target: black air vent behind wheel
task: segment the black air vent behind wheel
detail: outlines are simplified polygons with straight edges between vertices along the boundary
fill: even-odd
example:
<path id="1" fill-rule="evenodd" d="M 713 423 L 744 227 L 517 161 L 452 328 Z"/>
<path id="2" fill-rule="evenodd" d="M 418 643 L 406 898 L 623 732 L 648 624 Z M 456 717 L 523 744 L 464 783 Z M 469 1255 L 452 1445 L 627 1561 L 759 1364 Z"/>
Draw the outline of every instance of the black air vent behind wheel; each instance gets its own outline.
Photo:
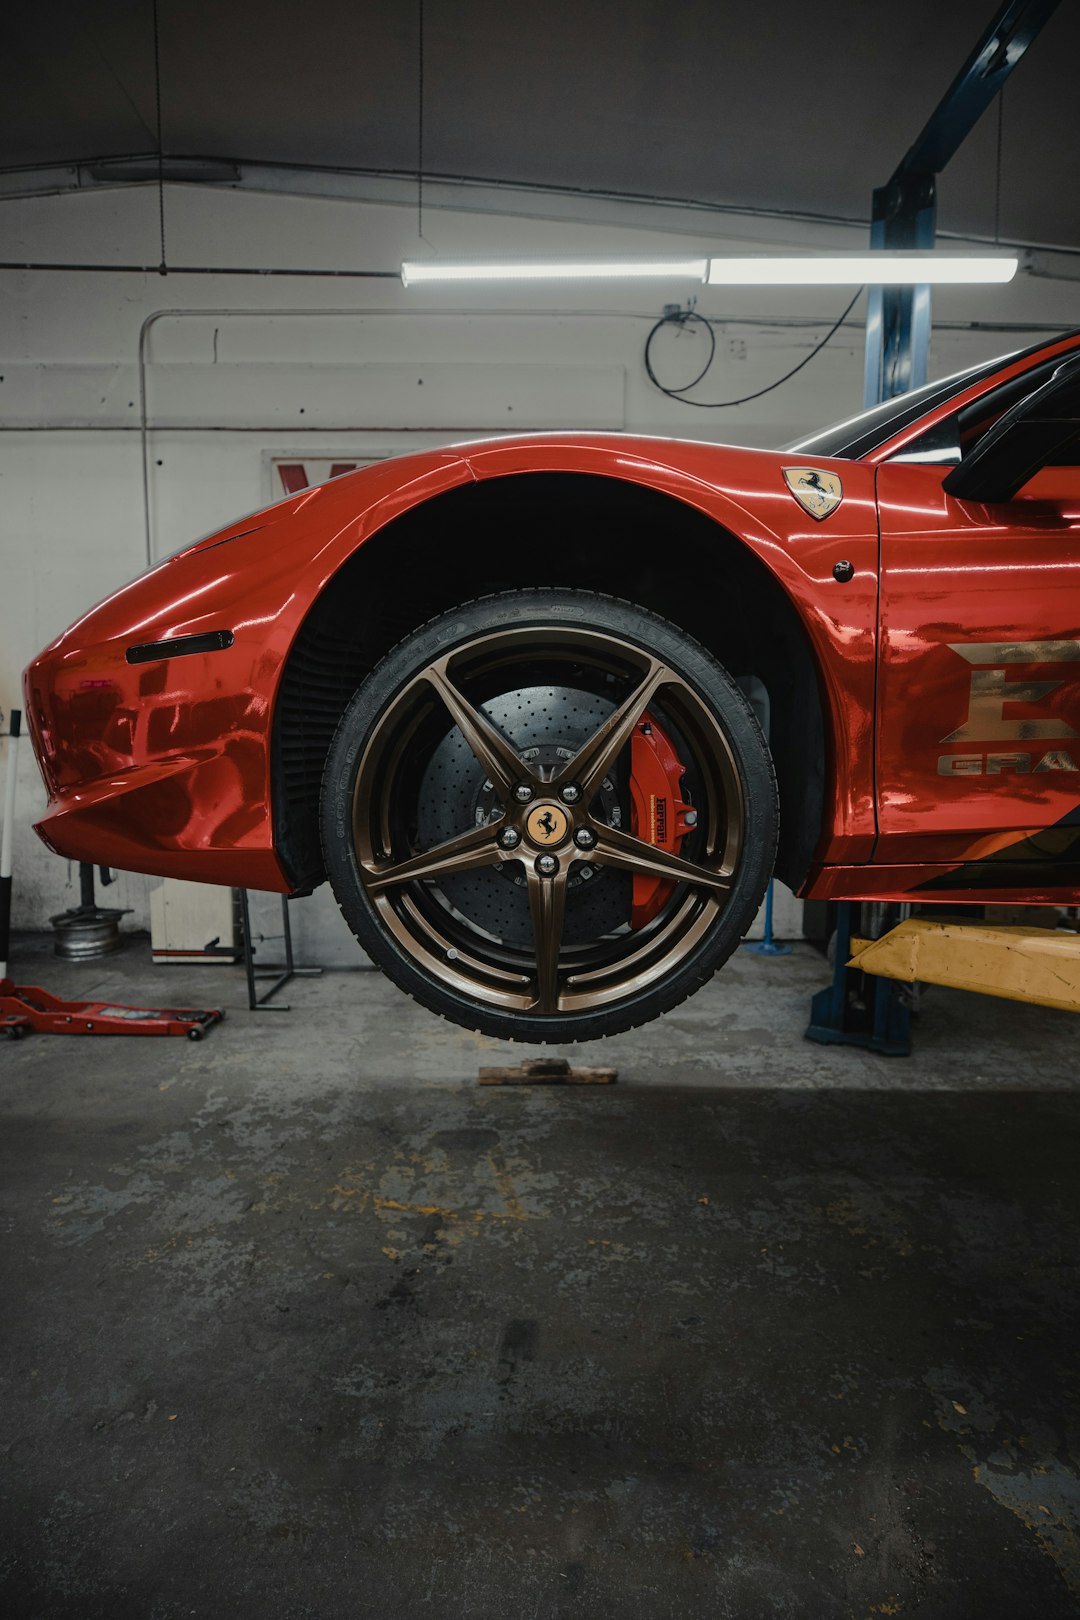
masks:
<path id="1" fill-rule="evenodd" d="M 366 672 L 365 659 L 353 638 L 334 637 L 306 626 L 293 648 L 282 682 L 274 719 L 273 764 L 275 831 L 278 854 L 295 888 L 305 890 L 322 881 L 324 874 L 318 835 L 318 807 L 323 769 L 335 731 L 345 709 Z"/>

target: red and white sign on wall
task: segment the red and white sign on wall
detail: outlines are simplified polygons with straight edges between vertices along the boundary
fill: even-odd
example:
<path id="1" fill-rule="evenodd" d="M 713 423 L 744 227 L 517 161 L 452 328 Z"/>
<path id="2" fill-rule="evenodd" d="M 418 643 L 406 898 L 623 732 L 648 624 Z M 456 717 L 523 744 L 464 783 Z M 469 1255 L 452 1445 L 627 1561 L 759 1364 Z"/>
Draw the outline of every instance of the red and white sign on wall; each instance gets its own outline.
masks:
<path id="1" fill-rule="evenodd" d="M 376 458 L 361 456 L 350 458 L 343 456 L 271 456 L 270 461 L 271 499 L 280 499 L 352 471 Z"/>

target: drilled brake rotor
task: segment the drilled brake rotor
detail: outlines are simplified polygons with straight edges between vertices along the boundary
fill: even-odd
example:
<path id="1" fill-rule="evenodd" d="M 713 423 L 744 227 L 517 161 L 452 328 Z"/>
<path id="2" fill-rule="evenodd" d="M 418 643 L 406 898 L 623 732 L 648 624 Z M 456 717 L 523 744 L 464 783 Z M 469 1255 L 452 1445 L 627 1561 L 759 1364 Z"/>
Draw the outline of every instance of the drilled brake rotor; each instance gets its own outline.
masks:
<path id="1" fill-rule="evenodd" d="M 613 702 L 596 694 L 564 686 L 534 686 L 505 693 L 480 706 L 534 769 L 541 767 L 546 775 L 573 756 L 614 710 Z M 422 779 L 417 816 L 419 847 L 430 848 L 473 826 L 493 822 L 499 818 L 498 797 L 461 733 L 455 726 L 436 748 Z M 508 945 L 530 947 L 533 939 L 525 877 L 520 861 L 441 878 L 439 888 L 447 902 L 471 923 Z M 574 864 L 569 877 L 563 939 L 568 945 L 589 943 L 625 925 L 630 917 L 632 879 L 627 873 L 595 866 L 584 860 Z M 596 801 L 596 815 L 614 827 L 624 823 L 616 782 L 606 777 Z"/>

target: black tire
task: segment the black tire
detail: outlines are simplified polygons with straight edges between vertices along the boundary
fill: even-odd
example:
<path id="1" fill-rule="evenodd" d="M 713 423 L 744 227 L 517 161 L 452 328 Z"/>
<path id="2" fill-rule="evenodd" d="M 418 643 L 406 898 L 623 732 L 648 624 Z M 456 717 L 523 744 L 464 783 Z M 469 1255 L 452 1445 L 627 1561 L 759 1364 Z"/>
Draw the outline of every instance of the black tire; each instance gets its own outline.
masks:
<path id="1" fill-rule="evenodd" d="M 778 826 L 778 797 L 770 754 L 756 718 L 733 679 L 708 652 L 678 627 L 628 602 L 570 588 L 512 591 L 468 602 L 417 629 L 394 648 L 365 680 L 343 715 L 324 768 L 321 807 L 322 842 L 327 872 L 342 914 L 362 947 L 394 982 L 428 1008 L 454 1022 L 498 1038 L 535 1043 L 569 1043 L 611 1035 L 647 1022 L 694 993 L 733 952 L 757 913 L 774 864 Z M 508 628 L 538 637 L 549 627 L 566 641 L 573 632 L 611 639 L 631 655 L 658 661 L 679 680 L 671 684 L 705 715 L 726 759 L 727 780 L 742 801 L 727 813 L 739 816 L 740 845 L 722 908 L 715 914 L 700 912 L 699 932 L 671 968 L 645 984 L 629 982 L 623 996 L 616 985 L 603 1005 L 565 1009 L 557 992 L 553 1010 L 542 1012 L 500 1006 L 432 968 L 429 957 L 418 956 L 386 922 L 388 911 L 373 898 L 358 861 L 354 809 L 359 800 L 358 775 L 364 770 L 363 792 L 391 708 L 401 709 L 431 666 L 458 650 L 463 659 L 479 638 L 502 635 Z M 633 882 L 625 872 L 601 871 L 613 896 L 617 881 Z M 695 899 L 695 886 L 670 883 L 671 892 Z M 702 889 L 701 905 L 722 903 Z M 412 759 L 402 742 L 394 761 Z M 564 883 L 563 903 L 569 927 L 570 911 Z M 560 968 L 558 939 L 555 948 L 556 979 Z M 413 881 L 410 891 L 431 889 Z M 405 849 L 429 849 L 422 841 Z M 527 872 L 531 905 L 533 877 Z M 603 786 L 610 789 L 613 766 Z M 520 753 L 521 744 L 505 740 Z"/>

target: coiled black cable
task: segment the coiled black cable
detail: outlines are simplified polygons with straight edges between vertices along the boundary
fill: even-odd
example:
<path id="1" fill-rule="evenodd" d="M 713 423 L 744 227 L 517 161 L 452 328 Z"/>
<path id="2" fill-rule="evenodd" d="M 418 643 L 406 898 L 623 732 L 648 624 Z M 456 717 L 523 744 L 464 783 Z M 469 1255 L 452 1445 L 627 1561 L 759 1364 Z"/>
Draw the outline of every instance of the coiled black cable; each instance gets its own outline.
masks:
<path id="1" fill-rule="evenodd" d="M 854 307 L 864 289 L 860 286 L 835 323 L 817 345 L 795 366 L 780 378 L 761 389 L 735 399 L 713 402 L 690 399 L 686 395 L 704 379 L 711 367 L 716 355 L 716 336 L 713 322 L 692 308 L 666 312 L 652 327 L 646 339 L 644 349 L 644 366 L 649 379 L 657 389 L 668 397 L 696 408 L 731 408 L 757 399 L 783 385 L 808 364 L 825 346 L 840 328 Z M 669 388 L 660 382 L 654 371 L 651 358 L 652 345 L 658 331 L 666 325 L 684 326 L 690 322 L 697 322 L 704 326 L 709 336 L 709 352 L 705 364 L 691 381 L 679 388 Z"/>

